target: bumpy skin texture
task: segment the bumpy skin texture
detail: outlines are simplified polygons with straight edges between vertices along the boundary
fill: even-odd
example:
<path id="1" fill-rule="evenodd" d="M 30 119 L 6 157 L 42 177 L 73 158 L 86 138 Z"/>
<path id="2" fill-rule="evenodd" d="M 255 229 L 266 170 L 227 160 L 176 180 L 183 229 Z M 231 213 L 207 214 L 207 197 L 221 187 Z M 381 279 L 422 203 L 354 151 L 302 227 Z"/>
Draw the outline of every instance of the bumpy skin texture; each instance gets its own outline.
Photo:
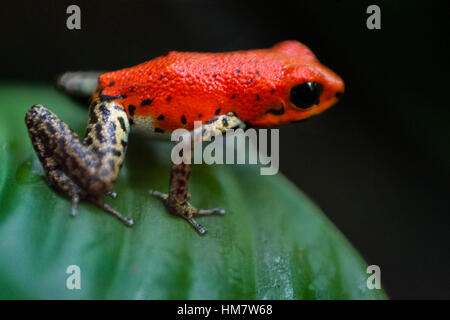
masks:
<path id="1" fill-rule="evenodd" d="M 167 55 L 130 68 L 101 75 L 97 92 L 93 95 L 85 138 L 81 139 L 70 128 L 48 109 L 40 105 L 34 105 L 27 111 L 25 119 L 33 146 L 44 168 L 49 184 L 72 199 L 74 215 L 79 201 L 86 200 L 96 204 L 128 226 L 132 226 L 134 222 L 102 202 L 101 196 L 111 191 L 124 160 L 130 127 L 144 129 L 155 135 L 167 134 L 178 128 L 193 129 L 195 120 L 204 121 L 200 135 L 190 134 L 193 139 L 209 140 L 212 135 L 222 134 L 228 130 L 247 125 L 258 126 L 271 126 L 304 119 L 326 109 L 335 103 L 344 90 L 344 84 L 338 76 L 320 63 L 308 48 L 296 41 L 284 41 L 269 49 L 231 52 L 227 53 L 186 53 L 172 52 Z M 182 163 L 172 166 L 169 193 L 165 194 L 152 190 L 149 194 L 161 200 L 171 213 L 180 216 L 190 223 L 201 234 L 206 234 L 206 229 L 195 221 L 194 217 L 199 215 L 224 214 L 222 208 L 198 209 L 189 204 L 190 195 L 188 189 L 191 165 Z M 61 78 L 60 83 L 66 91 L 77 94 L 86 92 L 86 83 L 92 83 L 92 77 L 77 73 Z M 308 92 L 293 90 L 301 87 L 310 90 L 311 82 L 314 87 L 321 87 L 312 101 L 301 107 L 291 102 L 293 91 L 297 102 L 308 96 Z"/>
<path id="2" fill-rule="evenodd" d="M 326 109 L 335 103 L 344 90 L 344 84 L 340 77 L 320 63 L 309 48 L 296 41 L 284 41 L 269 49 L 230 52 L 224 53 L 193 53 L 173 52 L 133 67 L 103 74 L 99 78 L 99 90 L 100 98 L 109 99 L 114 96 L 125 108 L 130 117 L 141 117 L 152 118 L 155 132 L 170 132 L 179 127 L 192 129 L 195 120 L 208 120 L 215 115 L 233 112 L 243 121 L 254 126 L 271 126 L 307 118 Z M 319 105 L 307 110 L 302 110 L 293 105 L 289 98 L 290 90 L 293 86 L 308 81 L 320 82 L 324 88 Z M 268 113 L 269 110 L 281 110 L 285 110 L 280 114 Z"/>

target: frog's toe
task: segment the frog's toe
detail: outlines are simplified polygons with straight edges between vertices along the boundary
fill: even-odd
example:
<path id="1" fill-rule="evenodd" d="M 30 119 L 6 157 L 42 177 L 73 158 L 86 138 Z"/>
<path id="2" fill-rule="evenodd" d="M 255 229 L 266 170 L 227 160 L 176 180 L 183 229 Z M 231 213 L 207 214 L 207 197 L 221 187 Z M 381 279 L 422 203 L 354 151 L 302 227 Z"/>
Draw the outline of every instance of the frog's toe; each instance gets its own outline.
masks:
<path id="1" fill-rule="evenodd" d="M 168 195 L 153 189 L 150 189 L 149 191 L 149 195 L 154 197 L 164 202 L 168 199 Z"/>
<path id="2" fill-rule="evenodd" d="M 125 216 L 115 209 L 102 201 L 101 199 L 97 198 L 88 199 L 91 201 L 91 202 L 99 207 L 116 218 L 125 225 L 129 227 L 130 227 L 134 226 L 134 220 L 130 218 Z"/>
<path id="3" fill-rule="evenodd" d="M 111 191 L 107 193 L 107 195 L 114 199 L 116 199 L 118 196 L 119 195 L 115 192 Z"/>
<path id="4" fill-rule="evenodd" d="M 72 196 L 72 206 L 70 214 L 73 218 L 74 217 L 78 215 L 78 207 L 80 199 L 80 198 L 78 194 L 76 194 Z"/>
<path id="5" fill-rule="evenodd" d="M 197 212 L 194 213 L 194 215 L 215 215 L 213 214 L 221 215 L 225 215 L 226 213 L 225 209 L 221 208 L 213 208 L 209 209 L 197 209 Z"/>
<path id="6" fill-rule="evenodd" d="M 195 219 L 191 218 L 185 218 L 188 223 L 200 234 L 198 235 L 205 235 L 207 233 L 207 229 L 196 221 Z"/>

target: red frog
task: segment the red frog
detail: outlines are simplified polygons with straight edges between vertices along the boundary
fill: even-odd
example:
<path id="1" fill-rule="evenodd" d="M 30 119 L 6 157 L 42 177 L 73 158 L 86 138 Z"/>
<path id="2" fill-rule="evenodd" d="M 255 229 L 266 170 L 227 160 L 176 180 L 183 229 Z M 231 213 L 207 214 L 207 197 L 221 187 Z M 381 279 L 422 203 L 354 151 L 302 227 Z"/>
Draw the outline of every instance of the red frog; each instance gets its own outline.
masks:
<path id="1" fill-rule="evenodd" d="M 268 49 L 215 53 L 173 52 L 133 67 L 103 74 L 98 77 L 98 85 L 91 102 L 85 138 L 81 139 L 70 128 L 48 109 L 41 105 L 33 105 L 26 114 L 26 122 L 32 143 L 45 171 L 49 184 L 72 199 L 72 214 L 76 215 L 78 203 L 82 200 L 91 201 L 130 227 L 135 223 L 102 201 L 101 196 L 111 192 L 124 160 L 130 129 L 144 130 L 154 136 L 169 138 L 172 131 L 179 128 L 193 130 L 195 121 L 202 121 L 204 136 L 211 136 L 207 133 L 223 133 L 229 129 L 248 126 L 267 127 L 302 120 L 319 113 L 335 104 L 344 91 L 344 83 L 340 77 L 319 62 L 310 49 L 297 41 L 283 41 Z M 191 164 L 182 163 L 172 165 L 169 193 L 165 194 L 151 190 L 150 194 L 160 199 L 171 213 L 183 217 L 201 234 L 205 234 L 207 230 L 193 219 L 198 215 L 225 214 L 222 208 L 199 209 L 190 205 L 188 187 Z M 76 93 L 79 88 L 74 88 L 73 83 L 83 87 L 90 79 L 73 73 L 66 77 L 62 84 L 66 91 Z"/>

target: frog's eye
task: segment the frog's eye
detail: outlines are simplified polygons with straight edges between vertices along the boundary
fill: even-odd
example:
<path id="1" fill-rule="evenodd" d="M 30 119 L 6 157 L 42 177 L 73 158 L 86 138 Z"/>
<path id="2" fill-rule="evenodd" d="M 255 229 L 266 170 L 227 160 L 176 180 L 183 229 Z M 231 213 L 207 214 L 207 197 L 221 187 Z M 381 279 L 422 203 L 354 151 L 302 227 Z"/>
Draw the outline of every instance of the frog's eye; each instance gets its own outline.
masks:
<path id="1" fill-rule="evenodd" d="M 320 96 L 323 90 L 323 86 L 316 82 L 306 82 L 295 86 L 291 89 L 290 96 L 290 100 L 296 107 L 304 109 L 308 108 L 319 103 Z"/>

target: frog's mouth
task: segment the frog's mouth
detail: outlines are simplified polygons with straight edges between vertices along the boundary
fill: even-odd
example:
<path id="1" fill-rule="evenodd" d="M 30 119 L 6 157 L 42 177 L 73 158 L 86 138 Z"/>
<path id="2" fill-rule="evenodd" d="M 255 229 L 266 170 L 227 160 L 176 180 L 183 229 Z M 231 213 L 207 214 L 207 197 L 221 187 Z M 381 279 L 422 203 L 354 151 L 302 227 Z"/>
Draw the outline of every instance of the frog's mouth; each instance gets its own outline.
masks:
<path id="1" fill-rule="evenodd" d="M 288 122 L 288 111 L 284 102 L 280 102 L 267 109 L 264 113 L 260 114 L 257 118 L 250 120 L 252 127 L 266 127 L 275 126 L 284 123 Z"/>
<path id="2" fill-rule="evenodd" d="M 282 103 L 280 108 L 277 109 L 273 108 L 270 109 L 265 112 L 267 114 L 272 114 L 278 116 L 283 115 L 285 112 L 285 108 L 283 103 Z"/>

